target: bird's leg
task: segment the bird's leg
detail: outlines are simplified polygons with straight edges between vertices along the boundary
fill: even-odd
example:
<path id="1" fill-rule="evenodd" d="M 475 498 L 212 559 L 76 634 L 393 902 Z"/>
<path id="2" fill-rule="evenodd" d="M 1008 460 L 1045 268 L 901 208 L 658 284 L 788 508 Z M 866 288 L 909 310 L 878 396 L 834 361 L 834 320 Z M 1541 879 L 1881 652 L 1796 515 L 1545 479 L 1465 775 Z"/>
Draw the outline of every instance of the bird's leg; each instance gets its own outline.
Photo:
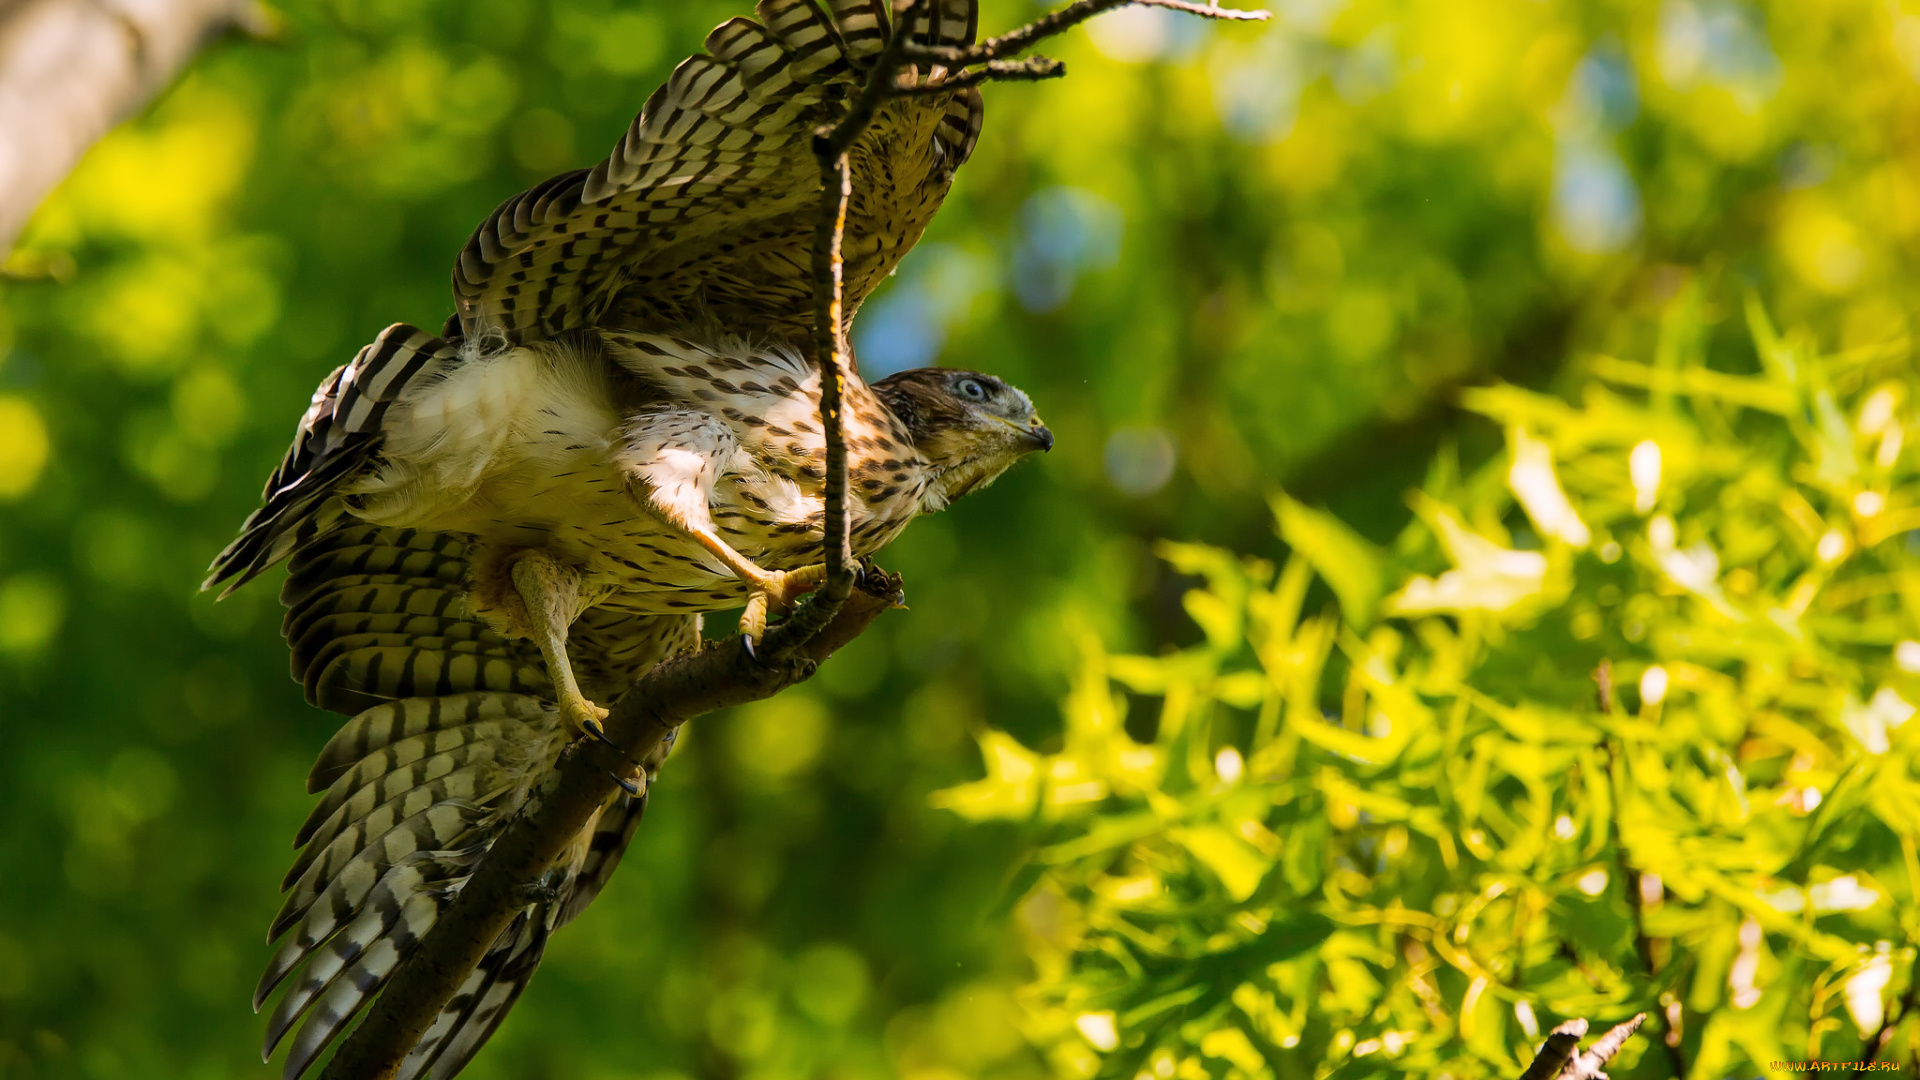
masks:
<path id="1" fill-rule="evenodd" d="M 640 502 L 667 523 L 696 541 L 749 587 L 748 603 L 741 622 L 741 632 L 749 638 L 759 638 L 771 613 L 789 607 L 796 598 L 825 581 L 824 566 L 812 566 L 789 572 L 766 570 L 728 544 L 713 525 L 710 508 L 715 484 L 727 471 L 740 445 L 730 430 L 715 417 L 681 409 L 632 418 L 623 430 L 625 445 L 619 456 L 629 475 L 630 489 Z"/>
<path id="2" fill-rule="evenodd" d="M 515 554 L 510 569 L 511 582 L 526 611 L 526 629 L 541 651 L 564 720 L 576 732 L 604 737 L 600 723 L 609 713 L 587 699 L 579 689 L 566 648 L 568 629 L 580 609 L 581 582 L 578 571 L 544 551 L 530 550 Z"/>
<path id="3" fill-rule="evenodd" d="M 710 525 L 696 525 L 688 531 L 702 545 L 748 585 L 748 602 L 740 622 L 740 632 L 751 640 L 758 640 L 764 633 L 768 617 L 774 612 L 784 610 L 802 595 L 824 583 L 827 567 L 823 564 L 805 566 L 792 571 L 767 570 L 744 556 L 724 541 Z"/>

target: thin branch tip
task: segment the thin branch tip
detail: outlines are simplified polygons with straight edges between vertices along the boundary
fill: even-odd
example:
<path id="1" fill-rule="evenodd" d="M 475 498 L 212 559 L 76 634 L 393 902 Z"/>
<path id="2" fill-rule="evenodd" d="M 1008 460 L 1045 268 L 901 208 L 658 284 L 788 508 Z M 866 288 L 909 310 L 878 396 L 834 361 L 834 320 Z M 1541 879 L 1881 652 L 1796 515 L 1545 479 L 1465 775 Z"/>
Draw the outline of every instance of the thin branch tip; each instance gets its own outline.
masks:
<path id="1" fill-rule="evenodd" d="M 970 46 L 933 46 L 909 44 L 901 52 L 907 60 L 936 62 L 952 68 L 972 67 L 1013 57 L 1043 40 L 1056 36 L 1105 12 L 1124 6 L 1143 6 L 1156 7 L 1221 21 L 1264 21 L 1272 18 L 1269 11 L 1231 9 L 1193 0 L 1076 0 L 1013 30 Z"/>
<path id="2" fill-rule="evenodd" d="M 1519 1080 L 1604 1080 L 1604 1066 L 1616 1055 L 1648 1017 L 1642 1012 L 1611 1028 L 1584 1051 L 1579 1051 L 1579 1044 L 1591 1027 L 1585 1018 L 1573 1018 L 1556 1025 L 1548 1035 L 1537 1054 Z"/>
<path id="3" fill-rule="evenodd" d="M 1129 0 L 1133 5 L 1159 7 L 1207 18 L 1225 21 L 1266 21 L 1271 19 L 1271 12 L 1264 9 L 1247 10 L 1223 8 L 1211 3 L 1198 3 L 1187 0 Z"/>

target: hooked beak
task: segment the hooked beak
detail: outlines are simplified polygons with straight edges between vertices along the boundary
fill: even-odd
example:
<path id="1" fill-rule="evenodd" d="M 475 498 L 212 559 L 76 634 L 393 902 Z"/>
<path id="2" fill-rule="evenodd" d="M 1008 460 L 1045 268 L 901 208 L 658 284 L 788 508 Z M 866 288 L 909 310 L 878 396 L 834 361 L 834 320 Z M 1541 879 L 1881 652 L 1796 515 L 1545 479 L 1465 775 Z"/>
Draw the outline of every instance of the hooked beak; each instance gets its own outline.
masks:
<path id="1" fill-rule="evenodd" d="M 1044 452 L 1050 451 L 1054 443 L 1053 435 L 1037 416 L 1030 418 L 1028 425 L 1024 427 L 1013 421 L 997 416 L 992 418 L 1019 432 L 1032 448 Z"/>

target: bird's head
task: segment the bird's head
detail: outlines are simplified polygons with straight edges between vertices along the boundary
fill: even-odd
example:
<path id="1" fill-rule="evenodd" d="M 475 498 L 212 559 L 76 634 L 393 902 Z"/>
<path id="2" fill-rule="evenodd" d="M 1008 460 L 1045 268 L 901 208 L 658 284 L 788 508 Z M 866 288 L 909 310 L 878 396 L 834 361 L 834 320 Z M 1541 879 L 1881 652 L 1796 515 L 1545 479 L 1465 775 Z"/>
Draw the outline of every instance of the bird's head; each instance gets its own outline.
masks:
<path id="1" fill-rule="evenodd" d="M 925 510 L 938 510 L 953 499 L 987 485 L 1027 453 L 1050 450 L 1054 440 L 1025 393 L 995 376 L 959 369 L 921 368 L 901 372 L 874 383 L 875 392 L 905 425 L 918 452 L 938 473 L 927 493 Z"/>

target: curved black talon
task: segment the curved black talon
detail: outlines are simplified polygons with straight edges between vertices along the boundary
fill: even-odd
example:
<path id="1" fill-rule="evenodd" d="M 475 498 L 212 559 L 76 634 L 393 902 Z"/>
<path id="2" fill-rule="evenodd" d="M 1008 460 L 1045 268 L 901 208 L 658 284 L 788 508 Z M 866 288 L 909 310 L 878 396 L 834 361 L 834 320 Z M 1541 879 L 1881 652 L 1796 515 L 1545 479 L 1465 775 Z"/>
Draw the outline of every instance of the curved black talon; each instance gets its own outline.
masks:
<path id="1" fill-rule="evenodd" d="M 621 757 L 634 763 L 637 768 L 639 763 L 629 756 L 627 751 L 609 738 L 602 727 L 597 722 L 589 721 L 582 725 L 586 735 L 616 751 Z M 613 773 L 609 769 L 609 774 L 629 796 L 639 797 L 642 789 L 633 781 Z"/>
<path id="2" fill-rule="evenodd" d="M 769 664 L 760 657 L 758 647 L 752 635 L 744 634 L 739 635 L 743 649 L 749 659 L 757 665 L 763 668 L 771 668 Z"/>
<path id="3" fill-rule="evenodd" d="M 589 720 L 582 724 L 583 732 L 591 738 L 619 752 L 625 757 L 626 751 L 608 737 L 604 729 L 598 722 Z"/>

